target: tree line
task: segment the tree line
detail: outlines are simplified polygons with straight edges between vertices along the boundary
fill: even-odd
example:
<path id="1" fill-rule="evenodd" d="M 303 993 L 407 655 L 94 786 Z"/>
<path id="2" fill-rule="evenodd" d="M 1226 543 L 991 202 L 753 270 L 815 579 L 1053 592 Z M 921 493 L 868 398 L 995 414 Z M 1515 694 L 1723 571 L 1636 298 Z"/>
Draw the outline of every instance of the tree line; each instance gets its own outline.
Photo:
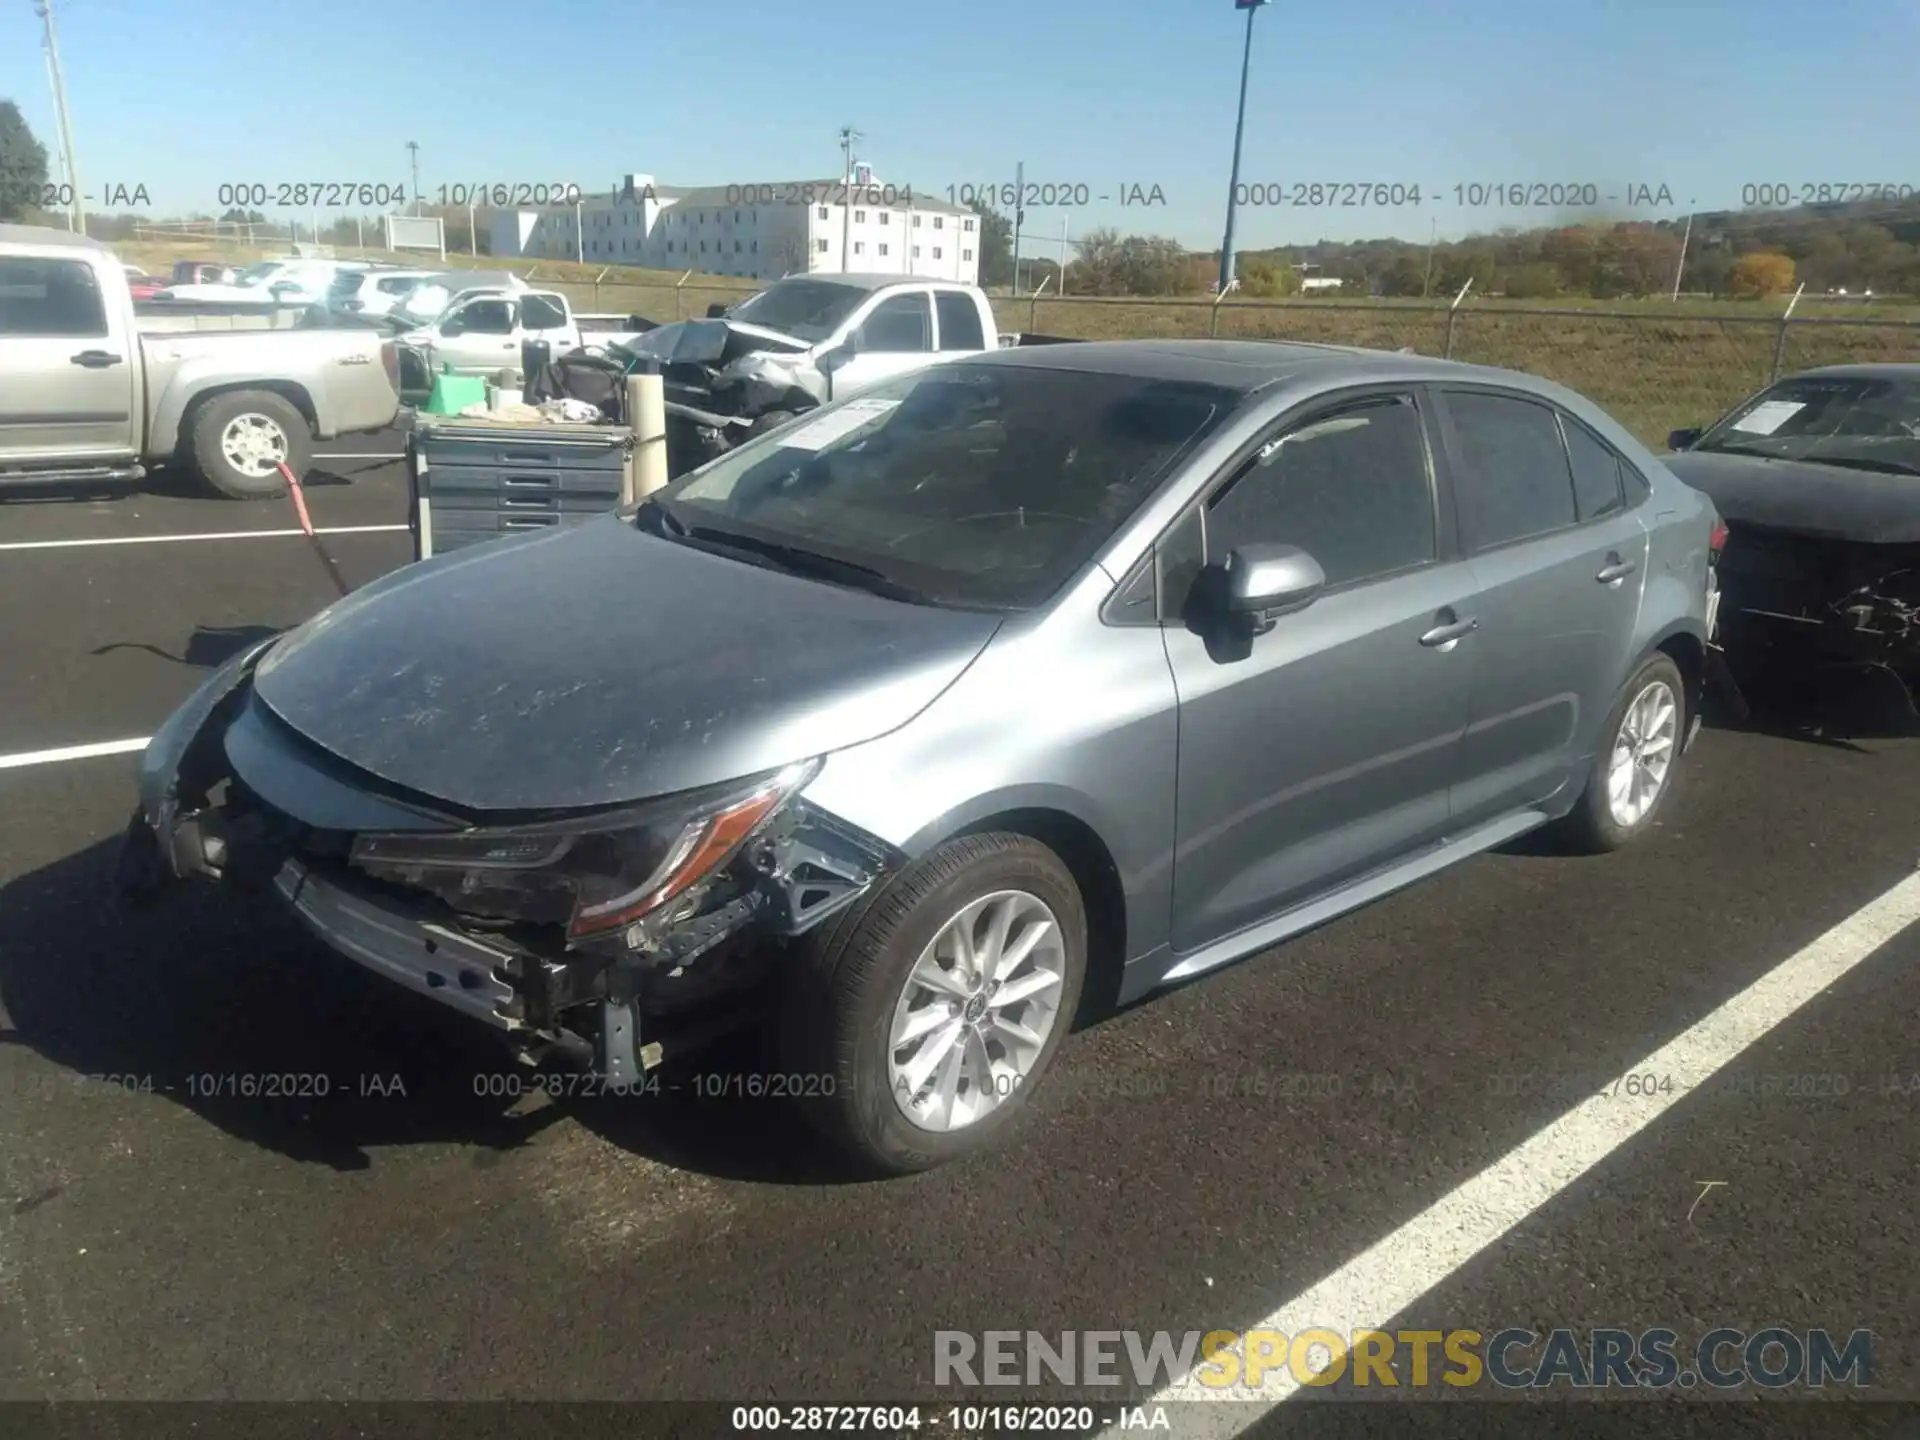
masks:
<path id="1" fill-rule="evenodd" d="M 1300 294 L 1308 276 L 1338 280 L 1340 296 L 1451 297 L 1471 280 L 1473 293 L 1521 299 L 1586 298 L 1605 300 L 1669 294 L 1677 285 L 1683 294 L 1744 298 L 1790 293 L 1803 282 L 1810 292 L 1920 296 L 1920 200 L 1900 205 L 1833 205 L 1764 212 L 1719 212 L 1695 216 L 1689 234 L 1684 221 L 1608 222 L 1508 230 L 1429 245 L 1392 238 L 1239 251 L 1235 262 L 1240 291 L 1249 297 L 1274 298 Z M 1204 295 L 1217 284 L 1219 252 L 1193 252 L 1166 237 L 1124 235 L 1108 227 L 1080 237 L 1063 275 L 1055 260 L 1020 258 L 1020 290 L 1087 295 Z M 1004 287 L 1013 281 L 1010 221 L 987 207 L 975 205 L 982 217 L 981 284 Z"/>

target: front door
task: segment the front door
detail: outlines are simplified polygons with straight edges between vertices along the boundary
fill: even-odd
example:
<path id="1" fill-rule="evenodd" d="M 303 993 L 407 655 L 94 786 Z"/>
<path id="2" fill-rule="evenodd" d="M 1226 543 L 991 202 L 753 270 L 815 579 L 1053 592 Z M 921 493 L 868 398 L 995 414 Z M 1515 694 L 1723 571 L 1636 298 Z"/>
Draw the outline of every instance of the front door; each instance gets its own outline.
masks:
<path id="1" fill-rule="evenodd" d="M 832 375 L 832 400 L 844 399 L 881 380 L 917 369 L 932 363 L 934 337 L 930 299 L 924 289 L 890 294 L 872 309 L 858 327 L 858 352 Z"/>
<path id="2" fill-rule="evenodd" d="M 1599 730 L 1627 677 L 1648 553 L 1647 530 L 1625 503 L 1617 458 L 1590 431 L 1540 400 L 1492 390 L 1447 389 L 1441 393 L 1449 467 L 1459 501 L 1462 536 L 1482 595 L 1473 671 L 1474 712 L 1463 745 L 1453 811 L 1463 825 L 1544 803 L 1570 785 L 1583 783 Z"/>
<path id="3" fill-rule="evenodd" d="M 1164 627 L 1180 705 L 1173 944 L 1183 954 L 1233 933 L 1445 837 L 1460 738 L 1468 713 L 1477 581 L 1440 522 L 1427 426 L 1413 393 L 1385 393 L 1344 400 L 1280 427 L 1174 535 L 1163 572 L 1174 595 L 1240 545 L 1264 542 L 1297 545 L 1320 563 L 1329 586 L 1316 600 L 1238 647 L 1210 634 L 1196 617 Z"/>
<path id="4" fill-rule="evenodd" d="M 135 457 L 141 426 L 135 411 L 139 341 L 128 329 L 122 308 L 110 313 L 93 264 L 70 256 L 14 255 L 0 257 L 0 465 L 58 466 L 67 464 L 125 462 Z"/>
<path id="5" fill-rule="evenodd" d="M 433 345 L 433 368 L 437 371 L 449 363 L 458 374 L 489 375 L 502 368 L 518 367 L 517 302 L 502 296 L 481 296 L 453 306 L 437 324 Z"/>

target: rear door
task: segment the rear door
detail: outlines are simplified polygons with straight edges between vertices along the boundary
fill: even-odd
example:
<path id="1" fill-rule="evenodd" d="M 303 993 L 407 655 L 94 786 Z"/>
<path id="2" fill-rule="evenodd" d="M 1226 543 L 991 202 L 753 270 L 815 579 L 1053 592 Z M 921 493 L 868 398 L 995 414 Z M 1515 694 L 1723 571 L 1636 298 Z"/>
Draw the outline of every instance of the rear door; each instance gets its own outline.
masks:
<path id="1" fill-rule="evenodd" d="M 551 345 L 553 355 L 557 356 L 579 347 L 580 340 L 578 328 L 565 297 L 555 292 L 535 292 L 519 296 L 519 320 L 522 340 L 545 341 Z"/>
<path id="2" fill-rule="evenodd" d="M 928 291 L 920 289 L 890 293 L 870 310 L 858 328 L 859 352 L 833 375 L 832 397 L 839 400 L 883 379 L 917 369 L 932 362 L 934 337 L 932 310 Z"/>
<path id="3" fill-rule="evenodd" d="M 1461 533 L 1479 588 L 1472 719 L 1464 739 L 1452 811 L 1459 826 L 1543 804 L 1570 786 L 1583 784 L 1598 732 L 1627 677 L 1648 553 L 1646 528 L 1625 503 L 1617 457 L 1583 425 L 1540 398 L 1490 387 L 1439 387 L 1445 451 Z"/>
<path id="4" fill-rule="evenodd" d="M 952 359 L 983 352 L 987 348 L 986 328 L 983 324 L 979 305 L 970 293 L 937 289 L 933 294 L 936 321 L 935 352 L 939 359 Z"/>
<path id="5" fill-rule="evenodd" d="M 90 464 L 131 461 L 136 454 L 137 340 L 128 330 L 131 307 L 122 292 L 107 296 L 95 265 L 68 246 L 42 252 L 0 256 L 0 466 Z"/>

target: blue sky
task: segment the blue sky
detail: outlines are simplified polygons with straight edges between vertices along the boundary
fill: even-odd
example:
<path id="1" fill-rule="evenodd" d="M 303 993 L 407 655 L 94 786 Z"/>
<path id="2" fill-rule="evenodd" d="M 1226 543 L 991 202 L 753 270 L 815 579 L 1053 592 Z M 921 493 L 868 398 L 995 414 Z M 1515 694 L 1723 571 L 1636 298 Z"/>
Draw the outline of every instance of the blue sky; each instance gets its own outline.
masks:
<path id="1" fill-rule="evenodd" d="M 1009 181 L 1023 159 L 1029 183 L 1086 184 L 1092 196 L 1159 186 L 1165 206 L 1028 210 L 1036 241 L 1105 224 L 1217 246 L 1227 189 L 1243 20 L 1228 0 L 976 0 L 965 6 L 838 0 L 695 3 L 691 0 L 406 0 L 405 5 L 361 0 L 55 0 L 82 187 L 145 184 L 156 215 L 214 208 L 222 181 L 406 181 L 408 140 L 419 141 L 422 189 L 459 181 L 571 181 L 597 189 L 634 170 L 673 184 L 720 184 L 838 173 L 837 127 L 853 123 L 878 177 L 944 196 L 948 185 Z M 1275 0 L 1256 19 L 1243 180 L 1418 183 L 1425 204 L 1393 208 L 1242 208 L 1241 247 L 1393 234 L 1416 239 L 1561 219 L 1561 213 L 1456 204 L 1453 185 L 1570 181 L 1624 197 L 1628 185 L 1667 186 L 1674 204 L 1617 211 L 1650 218 L 1739 205 L 1743 184 L 1851 182 L 1920 186 L 1920 0 L 1546 0 L 1384 0 L 1339 4 Z M 26 0 L 0 10 L 0 97 L 13 98 L 52 153 L 56 135 L 38 22 Z"/>

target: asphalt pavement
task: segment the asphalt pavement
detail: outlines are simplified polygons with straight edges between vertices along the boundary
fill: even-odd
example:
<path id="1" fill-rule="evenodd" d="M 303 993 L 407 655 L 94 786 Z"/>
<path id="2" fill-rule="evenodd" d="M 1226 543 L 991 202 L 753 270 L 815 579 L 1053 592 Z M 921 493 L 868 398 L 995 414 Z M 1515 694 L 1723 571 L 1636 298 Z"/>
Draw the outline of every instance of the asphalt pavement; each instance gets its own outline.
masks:
<path id="1" fill-rule="evenodd" d="M 1909 737 L 1812 731 L 1780 717 L 1704 730 L 1661 830 L 1613 857 L 1572 859 L 1528 843 L 1488 856 L 1077 1035 L 1008 1143 L 974 1160 L 906 1181 L 847 1184 L 778 1101 L 743 1095 L 753 1053 L 730 1045 L 656 1096 L 582 1101 L 535 1095 L 483 1032 L 321 954 L 284 919 L 185 893 L 160 913 L 129 919 L 107 902 L 114 848 L 132 806 L 133 747 L 236 645 L 303 620 L 334 595 L 287 502 L 224 503 L 165 488 L 149 495 L 0 502 L 0 1400 L 572 1400 L 977 1404 L 1153 1401 L 1156 1386 L 973 1388 L 935 1383 L 936 1332 L 1230 1331 L 1282 1319 L 1344 1327 L 1546 1334 L 1555 1328 L 1874 1332 L 1871 1398 L 1920 1401 L 1920 988 L 1913 877 L 1920 854 L 1920 747 Z M 399 439 L 388 434 L 332 443 L 308 491 L 314 521 L 351 584 L 408 560 Z M 1357 1425 L 1347 1383 L 1263 1411 L 1237 1406 L 1230 1426 Z M 1522 1181 L 1567 1164 L 1537 1205 L 1477 1200 L 1522 1155 Z M 1658 1407 L 1660 1433 L 1720 1433 L 1725 1403 Z M 1756 1036 L 1735 1055 L 1716 1037 L 1731 1014 Z M 1488 1389 L 1439 1386 L 1420 1398 L 1486 1401 Z M 1779 999 L 1789 974 L 1815 976 L 1804 1004 Z M 1469 1254 L 1427 1237 L 1486 1232 Z"/>

